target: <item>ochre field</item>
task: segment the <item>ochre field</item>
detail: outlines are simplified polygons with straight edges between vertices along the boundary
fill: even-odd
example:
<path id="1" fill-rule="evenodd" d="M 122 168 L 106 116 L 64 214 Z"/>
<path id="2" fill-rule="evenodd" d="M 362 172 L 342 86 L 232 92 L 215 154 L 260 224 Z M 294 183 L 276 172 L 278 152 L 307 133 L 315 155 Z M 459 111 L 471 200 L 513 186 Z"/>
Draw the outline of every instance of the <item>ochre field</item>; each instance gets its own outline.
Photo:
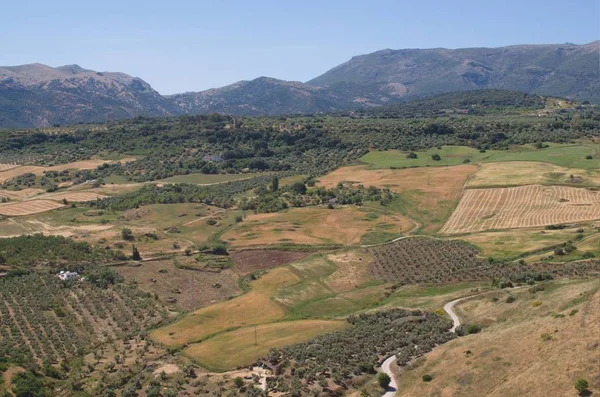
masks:
<path id="1" fill-rule="evenodd" d="M 346 207 L 332 210 L 325 208 L 294 208 L 285 212 L 266 214 L 257 214 L 249 215 L 245 220 L 223 234 L 223 240 L 227 241 L 234 246 L 265 245 L 286 243 L 307 244 L 358 244 L 362 236 L 370 230 L 379 227 L 385 227 L 385 231 L 393 233 L 400 233 L 409 231 L 414 227 L 413 223 L 401 215 L 378 216 L 372 220 L 367 217 L 367 213 L 355 207 Z"/>
<path id="2" fill-rule="evenodd" d="M 519 187 L 491 189 L 472 189 L 466 190 L 458 206 L 440 231 L 449 234 L 464 233 L 496 229 L 522 228 L 591 220 L 600 218 L 600 193 L 594 190 L 557 186 L 547 187 L 536 185 Z"/>
<path id="3" fill-rule="evenodd" d="M 220 334 L 201 343 L 193 344 L 184 350 L 184 354 L 209 369 L 223 371 L 241 366 L 250 365 L 255 362 L 257 357 L 265 356 L 271 348 L 279 348 L 289 345 L 306 341 L 320 334 L 331 332 L 349 326 L 349 322 L 343 321 L 319 320 L 300 320 L 280 322 L 252 327 L 245 328 Z"/>
<path id="4" fill-rule="evenodd" d="M 63 207 L 65 206 L 55 201 L 47 200 L 30 200 L 32 201 L 20 202 L 21 203 L 2 204 L 0 206 L 0 215 L 13 216 L 18 216 L 29 215 L 47 211 Z"/>

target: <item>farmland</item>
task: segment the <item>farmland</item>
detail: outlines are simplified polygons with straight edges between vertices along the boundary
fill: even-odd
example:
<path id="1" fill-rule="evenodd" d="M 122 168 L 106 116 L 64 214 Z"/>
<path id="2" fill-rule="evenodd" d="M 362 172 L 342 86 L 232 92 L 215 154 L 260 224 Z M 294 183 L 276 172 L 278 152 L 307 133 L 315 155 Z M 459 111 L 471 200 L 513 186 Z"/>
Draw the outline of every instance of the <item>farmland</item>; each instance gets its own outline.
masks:
<path id="1" fill-rule="evenodd" d="M 243 396 L 382 396 L 377 374 L 381 360 L 397 353 L 401 395 L 462 395 L 491 394 L 522 395 L 544 383 L 556 395 L 568 395 L 576 376 L 592 378 L 593 342 L 585 330 L 593 327 L 592 298 L 597 300 L 597 279 L 600 274 L 600 172 L 598 148 L 600 125 L 596 107 L 572 105 L 562 107 L 540 98 L 533 113 L 511 105 L 491 115 L 483 104 L 476 105 L 478 116 L 426 110 L 418 116 L 330 115 L 282 117 L 235 117 L 220 115 L 131 120 L 36 131 L 36 141 L 28 144 L 31 131 L 0 131 L 0 184 L 0 378 L 0 395 L 28 376 L 41 381 L 50 396 L 173 396 L 178 395 Z M 448 332 L 450 321 L 442 309 L 450 300 L 476 295 L 456 306 L 460 321 L 483 328 L 481 333 L 461 336 Z M 62 282 L 55 275 L 60 270 L 76 270 L 84 276 L 82 281 Z M 558 362 L 559 357 L 583 357 L 574 364 Z M 552 341 L 542 340 L 540 333 L 551 335 Z M 543 368 L 543 375 L 527 368 Z"/>
<path id="2" fill-rule="evenodd" d="M 166 314 L 153 300 L 133 289 L 123 285 L 115 285 L 105 289 L 88 284 L 79 284 L 65 287 L 57 277 L 34 274 L 25 276 L 0 280 L 2 301 L 0 307 L 1 356 L 25 364 L 34 365 L 38 363 L 55 363 L 59 360 L 72 357 L 92 343 L 118 337 L 161 321 Z"/>
<path id="3" fill-rule="evenodd" d="M 562 144 L 548 144 L 546 148 L 537 149 L 532 145 L 525 145 L 512 147 L 507 150 L 488 150 L 480 151 L 470 147 L 462 146 L 444 146 L 440 148 L 432 148 L 425 151 L 416 151 L 417 158 L 408 158 L 407 155 L 411 152 L 405 151 L 391 150 L 383 152 L 373 151 L 359 159 L 373 169 L 394 167 L 399 168 L 433 166 L 448 166 L 461 164 L 467 159 L 472 163 L 485 162 L 525 161 L 546 162 L 562 167 L 585 169 L 598 169 L 598 162 L 585 157 L 589 155 L 597 159 L 600 153 L 596 144 L 587 143 L 582 145 Z M 435 160 L 431 157 L 437 153 L 441 159 Z"/>
<path id="4" fill-rule="evenodd" d="M 539 226 L 592 220 L 600 218 L 600 194 L 594 190 L 556 186 L 546 187 L 535 185 L 521 187 L 490 189 L 474 189 L 466 190 L 462 199 L 452 215 L 444 225 L 440 232 L 450 234 L 463 233 L 495 229 L 504 229 Z"/>
<path id="5" fill-rule="evenodd" d="M 461 165 L 452 167 L 424 167 L 398 170 L 384 169 L 371 170 L 363 166 L 353 166 L 341 168 L 319 179 L 319 184 L 326 187 L 334 186 L 343 181 L 370 186 L 385 187 L 398 194 L 389 207 L 389 208 L 419 222 L 423 225 L 423 231 L 428 233 L 435 232 L 449 216 L 462 194 L 463 187 L 469 176 L 476 172 L 476 167 L 472 165 Z"/>
<path id="6" fill-rule="evenodd" d="M 339 244 L 354 245 L 359 244 L 363 235 L 370 231 L 382 230 L 396 236 L 413 228 L 413 224 L 408 220 L 400 215 L 386 215 L 373 211 L 368 212 L 349 207 L 340 209 L 314 208 L 291 209 L 286 212 L 270 214 L 249 215 L 244 221 L 223 234 L 223 240 L 228 241 L 234 246 L 264 245 L 275 244 Z"/>
<path id="7" fill-rule="evenodd" d="M 32 200 L 26 202 L 6 204 L 0 204 L 0 215 L 13 216 L 22 216 L 34 214 L 53 210 L 59 208 L 64 207 L 64 205 L 54 201 L 46 200 Z"/>
<path id="8" fill-rule="evenodd" d="M 576 187 L 600 186 L 600 169 L 582 169 L 561 167 L 545 162 L 523 161 L 507 161 L 505 162 L 482 163 L 478 171 L 470 177 L 467 183 L 467 188 L 495 187 L 508 186 L 530 185 L 534 184 L 545 185 L 566 185 Z"/>

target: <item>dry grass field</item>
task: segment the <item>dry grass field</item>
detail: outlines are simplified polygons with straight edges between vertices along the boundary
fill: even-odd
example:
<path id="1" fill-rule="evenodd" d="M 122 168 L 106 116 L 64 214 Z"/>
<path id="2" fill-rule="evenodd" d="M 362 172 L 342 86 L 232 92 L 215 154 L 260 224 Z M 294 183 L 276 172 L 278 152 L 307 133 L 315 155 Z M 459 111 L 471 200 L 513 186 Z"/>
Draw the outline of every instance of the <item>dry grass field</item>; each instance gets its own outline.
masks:
<path id="1" fill-rule="evenodd" d="M 6 198 L 12 200 L 22 200 L 36 196 L 40 194 L 44 193 L 44 190 L 35 188 L 27 188 L 20 190 L 16 191 L 6 190 L 0 190 L 0 198 Z"/>
<path id="2" fill-rule="evenodd" d="M 198 342 L 213 334 L 240 327 L 268 323 L 282 318 L 285 314 L 284 307 L 271 299 L 280 288 L 298 283 L 301 279 L 287 268 L 276 268 L 252 283 L 250 292 L 228 301 L 215 304 L 205 308 L 197 310 L 175 322 L 151 332 L 151 339 L 170 347 L 180 347 L 193 342 Z"/>
<path id="3" fill-rule="evenodd" d="M 372 220 L 366 218 L 366 213 L 355 207 L 345 207 L 332 210 L 325 208 L 296 208 L 283 212 L 278 213 L 249 215 L 244 222 L 238 224 L 233 228 L 225 232 L 222 238 L 234 246 L 269 245 L 285 243 L 304 244 L 359 244 L 362 236 L 369 231 L 384 226 L 387 232 L 396 233 L 407 232 L 413 228 L 413 224 L 407 219 L 399 215 L 387 215 L 384 220 L 380 218 Z"/>
<path id="4" fill-rule="evenodd" d="M 463 188 L 469 176 L 477 171 L 477 167 L 473 165 L 460 165 L 448 167 L 425 167 L 402 169 L 369 169 L 365 166 L 360 165 L 341 168 L 321 178 L 319 184 L 326 187 L 334 187 L 340 182 L 352 182 L 369 186 L 386 187 L 398 194 L 398 199 L 391 207 L 404 215 L 421 223 L 425 232 L 436 232 L 448 217 L 462 195 Z"/>
<path id="5" fill-rule="evenodd" d="M 16 177 L 28 173 L 32 173 L 37 174 L 41 173 L 44 169 L 44 167 L 34 166 L 17 166 L 19 167 L 14 167 L 0 172 L 0 183 L 3 183 Z"/>
<path id="6" fill-rule="evenodd" d="M 266 250 L 241 250 L 230 253 L 230 257 L 234 264 L 235 265 L 234 270 L 237 274 L 243 276 L 248 275 L 254 272 L 268 269 L 284 265 L 301 260 L 312 254 L 312 252 L 298 251 Z"/>
<path id="7" fill-rule="evenodd" d="M 41 195 L 39 198 L 44 199 L 56 200 L 61 201 L 65 199 L 69 202 L 86 202 L 104 198 L 108 196 L 106 196 L 92 192 L 71 192 L 68 191 L 64 192 L 54 193 Z"/>
<path id="8" fill-rule="evenodd" d="M 505 162 L 483 163 L 478 171 L 470 177 L 467 183 L 467 187 L 492 187 L 526 185 L 538 184 L 551 185 L 592 186 L 600 186 L 600 170 L 566 168 L 545 162 L 523 161 L 509 161 Z"/>
<path id="9" fill-rule="evenodd" d="M 205 272 L 180 268 L 176 266 L 174 260 L 144 261 L 140 266 L 121 266 L 113 268 L 128 281 L 135 282 L 137 286 L 146 292 L 157 295 L 160 302 L 177 310 L 190 311 L 228 299 L 241 293 L 237 283 L 237 277 L 229 268 L 219 272 Z M 193 262 L 194 258 L 178 258 L 177 261 L 184 265 L 188 261 Z M 173 298 L 177 302 L 170 303 Z"/>
<path id="10" fill-rule="evenodd" d="M 535 397 L 558 396 L 577 396 L 573 383 L 580 377 L 587 378 L 594 396 L 599 388 L 600 338 L 600 280 L 555 280 L 544 285 L 544 291 L 533 293 L 526 288 L 518 290 L 490 292 L 457 305 L 457 314 L 466 323 L 483 325 L 482 333 L 462 337 L 438 347 L 426 356 L 419 359 L 408 369 L 401 371 L 398 396 L 531 396 Z M 423 382 L 421 378 L 426 374 L 433 376 L 432 382 Z M 516 299 L 512 304 L 505 301 L 512 294 Z"/>
<path id="11" fill-rule="evenodd" d="M 253 364 L 257 358 L 264 356 L 273 348 L 280 348 L 291 344 L 304 342 L 320 334 L 334 331 L 349 326 L 349 322 L 343 321 L 317 320 L 301 320 L 272 323 L 255 327 L 250 327 L 224 333 L 197 344 L 193 344 L 184 350 L 184 354 L 196 361 L 201 365 L 209 369 L 217 371 L 224 371 L 234 368 Z M 257 343 L 255 345 L 255 335 Z"/>
<path id="12" fill-rule="evenodd" d="M 33 200 L 19 203 L 0 204 L 0 215 L 13 216 L 21 216 L 35 214 L 52 210 L 63 207 L 65 206 L 55 201 L 47 200 Z"/>
<path id="13" fill-rule="evenodd" d="M 600 192 L 586 189 L 556 186 L 545 187 L 537 185 L 519 187 L 490 189 L 467 189 L 462 199 L 451 216 L 441 229 L 442 233 L 450 234 L 474 232 L 495 229 L 504 229 L 534 227 L 546 225 L 586 221 L 600 218 Z"/>

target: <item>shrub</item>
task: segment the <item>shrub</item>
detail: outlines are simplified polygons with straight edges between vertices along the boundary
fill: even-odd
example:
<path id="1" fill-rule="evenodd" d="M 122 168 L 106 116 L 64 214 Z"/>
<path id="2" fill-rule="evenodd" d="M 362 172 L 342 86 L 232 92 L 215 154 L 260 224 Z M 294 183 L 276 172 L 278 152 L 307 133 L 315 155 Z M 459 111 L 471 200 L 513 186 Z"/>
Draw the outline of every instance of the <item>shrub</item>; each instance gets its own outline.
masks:
<path id="1" fill-rule="evenodd" d="M 408 159 L 414 159 L 418 158 L 417 154 L 413 152 L 411 152 L 406 155 L 407 160 Z"/>
<path id="2" fill-rule="evenodd" d="M 467 330 L 468 334 L 476 334 L 480 332 L 481 331 L 481 327 L 479 325 L 473 324 L 471 324 L 467 326 Z"/>
<path id="3" fill-rule="evenodd" d="M 589 160 L 593 159 L 593 156 L 592 155 L 588 155 L 585 157 L 588 161 Z"/>
<path id="4" fill-rule="evenodd" d="M 587 380 L 583 378 L 580 378 L 576 380 L 575 385 L 575 389 L 580 393 L 582 393 L 588 390 L 589 384 Z"/>
<path id="5" fill-rule="evenodd" d="M 236 388 L 241 388 L 244 384 L 244 382 L 242 378 L 240 377 L 235 377 L 233 381 Z"/>
<path id="6" fill-rule="evenodd" d="M 389 375 L 385 373 L 380 373 L 378 376 L 377 380 L 380 387 L 384 388 L 382 389 L 387 389 L 391 381 L 391 379 Z"/>
<path id="7" fill-rule="evenodd" d="M 507 297 L 506 302 L 507 303 L 513 303 L 516 299 L 516 297 L 512 295 L 511 295 Z"/>
<path id="8" fill-rule="evenodd" d="M 217 221 L 215 219 L 211 218 L 210 218 L 206 220 L 206 224 L 212 226 L 217 224 Z"/>
<path id="9" fill-rule="evenodd" d="M 133 233 L 131 229 L 127 228 L 123 228 L 121 231 L 121 237 L 123 240 L 130 241 L 134 239 Z"/>
<path id="10" fill-rule="evenodd" d="M 540 301 L 535 301 L 532 303 L 532 307 L 538 307 L 542 305 L 542 302 Z"/>
<path id="11" fill-rule="evenodd" d="M 238 223 L 242 222 L 243 221 L 243 217 L 240 215 L 239 215 L 235 217 L 235 222 Z"/>
<path id="12" fill-rule="evenodd" d="M 429 382 L 433 380 L 433 377 L 431 376 L 432 375 L 426 374 L 422 376 L 422 380 L 425 382 Z"/>
<path id="13" fill-rule="evenodd" d="M 441 156 L 438 154 L 436 153 L 432 155 L 432 160 L 436 161 L 440 161 L 441 160 Z"/>

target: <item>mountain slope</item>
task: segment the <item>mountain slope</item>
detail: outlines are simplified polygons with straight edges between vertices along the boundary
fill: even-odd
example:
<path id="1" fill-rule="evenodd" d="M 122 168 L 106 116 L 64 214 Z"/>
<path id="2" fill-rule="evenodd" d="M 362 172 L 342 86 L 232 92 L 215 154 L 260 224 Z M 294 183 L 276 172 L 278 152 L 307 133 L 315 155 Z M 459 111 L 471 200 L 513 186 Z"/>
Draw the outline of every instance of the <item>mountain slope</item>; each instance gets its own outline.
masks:
<path id="1" fill-rule="evenodd" d="M 397 103 L 438 93 L 485 89 L 508 90 L 589 101 L 600 104 L 600 40 L 586 45 L 526 45 L 495 48 L 382 50 L 371 54 L 357 56 L 307 83 L 285 81 L 264 77 L 248 81 L 241 81 L 228 86 L 204 91 L 162 96 L 143 80 L 121 73 L 102 73 L 71 65 L 54 68 L 39 64 L 5 67 L 0 67 L 0 127 L 22 127 L 93 122 L 142 116 L 160 116 L 219 112 L 235 115 L 272 115 L 306 113 L 319 113 L 372 107 Z"/>
<path id="2" fill-rule="evenodd" d="M 298 82 L 291 82 L 265 77 L 261 77 L 251 81 L 242 81 L 225 87 L 198 92 L 192 92 L 174 95 L 169 97 L 175 104 L 178 112 L 187 114 L 216 112 L 239 115 L 257 115 L 325 112 L 351 108 L 352 104 L 341 98 L 336 97 L 319 87 L 312 86 Z"/>
<path id="3" fill-rule="evenodd" d="M 138 115 L 159 116 L 172 114 L 172 103 L 163 97 L 148 84 L 142 80 L 123 73 L 102 73 L 84 69 L 75 64 L 56 68 L 38 64 L 10 67 L 0 67 L 0 126 L 8 127 L 29 126 L 42 126 L 55 124 L 102 121 L 104 120 L 130 118 Z"/>
<path id="4" fill-rule="evenodd" d="M 580 100 L 600 101 L 599 41 L 584 45 L 565 44 L 561 45 L 525 45 L 494 48 L 438 49 L 424 49 L 384 50 L 365 55 L 358 56 L 307 82 L 311 85 L 323 87 L 337 95 L 344 92 L 347 99 L 377 105 L 391 101 L 443 92 L 493 88 L 564 97 Z"/>

